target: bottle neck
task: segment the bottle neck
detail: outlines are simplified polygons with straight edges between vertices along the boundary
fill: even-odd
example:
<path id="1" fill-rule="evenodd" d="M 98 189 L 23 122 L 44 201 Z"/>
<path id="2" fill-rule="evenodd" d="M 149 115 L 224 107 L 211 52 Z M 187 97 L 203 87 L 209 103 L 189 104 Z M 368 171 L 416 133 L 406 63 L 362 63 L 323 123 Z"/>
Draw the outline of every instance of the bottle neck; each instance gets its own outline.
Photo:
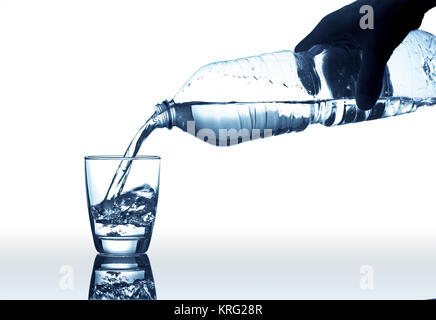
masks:
<path id="1" fill-rule="evenodd" d="M 161 103 L 155 105 L 155 111 L 153 116 L 155 119 L 157 123 L 157 127 L 165 128 L 171 129 L 173 126 L 175 122 L 175 110 L 174 105 L 176 104 L 172 101 L 168 101 L 166 100 Z"/>

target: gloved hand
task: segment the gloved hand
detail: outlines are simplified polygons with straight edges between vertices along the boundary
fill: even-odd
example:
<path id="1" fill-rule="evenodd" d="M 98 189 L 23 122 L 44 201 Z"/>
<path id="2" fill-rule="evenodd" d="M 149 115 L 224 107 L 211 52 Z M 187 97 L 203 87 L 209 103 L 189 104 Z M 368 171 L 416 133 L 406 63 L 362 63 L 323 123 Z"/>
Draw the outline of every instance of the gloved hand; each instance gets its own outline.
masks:
<path id="1" fill-rule="evenodd" d="M 318 44 L 348 45 L 362 49 L 362 60 L 357 80 L 356 99 L 358 107 L 363 110 L 368 110 L 372 108 L 380 95 L 385 68 L 386 64 L 394 50 L 403 40 L 411 30 L 418 29 L 426 12 L 436 5 L 436 0 L 358 0 L 324 17 L 309 35 L 296 46 L 295 52 L 305 51 Z M 365 10 L 365 5 L 370 5 L 374 12 L 373 29 L 370 21 L 364 18 L 370 19 L 370 11 Z M 362 18 L 366 21 L 362 25 Z"/>

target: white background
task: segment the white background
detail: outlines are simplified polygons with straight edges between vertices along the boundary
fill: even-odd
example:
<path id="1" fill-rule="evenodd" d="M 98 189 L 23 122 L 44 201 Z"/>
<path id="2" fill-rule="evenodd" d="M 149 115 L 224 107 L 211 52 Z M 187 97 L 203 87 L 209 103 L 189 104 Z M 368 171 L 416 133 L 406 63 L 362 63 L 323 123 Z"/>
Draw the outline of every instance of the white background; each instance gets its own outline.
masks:
<path id="1" fill-rule="evenodd" d="M 160 298 L 427 298 L 436 296 L 436 212 L 435 207 L 436 155 L 434 146 L 436 110 L 427 109 L 410 115 L 334 128 L 314 126 L 301 133 L 270 138 L 227 148 L 212 147 L 177 129 L 155 131 L 142 148 L 141 153 L 162 156 L 161 186 L 157 220 L 149 254 Z M 122 154 L 130 140 L 158 102 L 172 97 L 195 70 L 210 62 L 293 48 L 323 16 L 350 1 L 283 0 L 257 1 L 169 1 L 4 1 L 0 0 L 0 206 L 0 297 L 53 298 L 85 298 L 94 255 L 85 197 L 83 156 L 93 154 Z M 71 264 L 77 272 L 75 293 L 58 290 L 59 267 Z M 359 289 L 361 265 L 372 265 L 376 273 L 375 289 L 370 292 Z M 421 29 L 436 33 L 436 14 L 434 10 L 427 14 Z"/>

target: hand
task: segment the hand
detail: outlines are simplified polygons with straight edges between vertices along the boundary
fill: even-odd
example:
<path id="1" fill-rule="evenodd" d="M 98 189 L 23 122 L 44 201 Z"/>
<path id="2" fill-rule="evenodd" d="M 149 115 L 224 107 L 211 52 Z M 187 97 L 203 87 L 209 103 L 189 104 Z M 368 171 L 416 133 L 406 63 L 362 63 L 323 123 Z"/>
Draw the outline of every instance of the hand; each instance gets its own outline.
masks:
<path id="1" fill-rule="evenodd" d="M 369 110 L 374 106 L 380 95 L 386 64 L 394 50 L 403 40 L 411 30 L 418 29 L 426 12 L 436 5 L 436 0 L 359 0 L 332 13 L 323 18 L 311 33 L 296 46 L 295 52 L 305 51 L 318 44 L 334 44 L 348 45 L 359 48 L 362 52 L 362 60 L 358 76 L 356 92 L 356 101 L 359 108 L 363 110 Z M 365 10 L 361 13 L 361 7 L 369 4 L 373 10 L 373 21 L 371 21 L 370 11 Z"/>

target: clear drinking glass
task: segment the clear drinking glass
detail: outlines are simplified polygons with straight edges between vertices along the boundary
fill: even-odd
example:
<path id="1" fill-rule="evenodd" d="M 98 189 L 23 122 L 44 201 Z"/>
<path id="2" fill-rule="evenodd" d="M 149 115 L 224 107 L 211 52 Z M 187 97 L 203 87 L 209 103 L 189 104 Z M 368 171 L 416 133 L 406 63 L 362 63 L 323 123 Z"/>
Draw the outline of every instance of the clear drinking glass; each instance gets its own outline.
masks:
<path id="1" fill-rule="evenodd" d="M 138 156 L 134 157 L 112 156 L 86 156 L 85 161 L 85 171 L 88 208 L 94 244 L 98 252 L 113 255 L 132 255 L 146 252 L 150 242 L 155 220 L 159 189 L 160 165 L 160 156 Z M 125 164 L 129 161 L 128 175 L 122 190 L 111 197 L 107 197 L 108 190 L 121 163 Z"/>

